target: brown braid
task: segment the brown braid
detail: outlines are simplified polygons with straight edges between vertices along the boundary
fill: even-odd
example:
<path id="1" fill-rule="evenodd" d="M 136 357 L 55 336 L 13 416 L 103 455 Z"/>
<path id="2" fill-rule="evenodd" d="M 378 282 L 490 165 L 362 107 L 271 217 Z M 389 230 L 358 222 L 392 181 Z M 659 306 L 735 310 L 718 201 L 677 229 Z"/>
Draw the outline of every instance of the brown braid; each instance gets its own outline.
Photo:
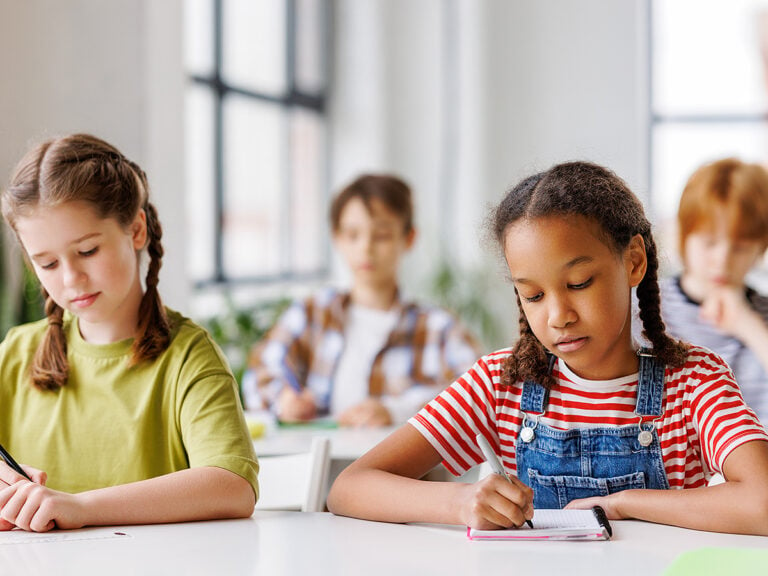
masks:
<path id="1" fill-rule="evenodd" d="M 514 223 L 522 219 L 533 219 L 551 216 L 583 216 L 598 224 L 604 242 L 617 254 L 622 254 L 638 233 L 644 239 L 647 257 L 647 271 L 637 290 L 641 318 L 645 335 L 652 344 L 656 355 L 667 365 L 678 366 L 685 360 L 687 347 L 667 335 L 661 318 L 658 279 L 658 257 L 649 222 L 645 216 L 641 202 L 618 176 L 606 168 L 587 162 L 571 162 L 556 165 L 548 170 L 526 178 L 508 192 L 491 214 L 488 224 L 494 239 L 503 252 L 507 232 Z M 504 366 L 503 381 L 508 384 L 518 381 L 533 380 L 544 385 L 552 385 L 554 381 L 550 374 L 545 348 L 531 330 L 518 296 L 520 336 Z"/>
<path id="2" fill-rule="evenodd" d="M 148 241 L 147 248 L 150 258 L 146 280 L 146 291 L 140 304 L 139 313 L 139 323 L 136 338 L 133 345 L 133 363 L 155 358 L 167 348 L 170 342 L 170 328 L 168 318 L 157 289 L 160 269 L 164 252 L 161 242 L 162 230 L 155 207 L 147 201 L 144 208 L 146 215 Z"/>
<path id="3" fill-rule="evenodd" d="M 63 327 L 63 309 L 56 304 L 43 288 L 42 292 L 45 299 L 45 312 L 48 318 L 48 327 L 36 352 L 31 369 L 32 384 L 36 388 L 42 390 L 56 390 L 67 383 L 69 369 L 67 358 L 67 345 Z"/>

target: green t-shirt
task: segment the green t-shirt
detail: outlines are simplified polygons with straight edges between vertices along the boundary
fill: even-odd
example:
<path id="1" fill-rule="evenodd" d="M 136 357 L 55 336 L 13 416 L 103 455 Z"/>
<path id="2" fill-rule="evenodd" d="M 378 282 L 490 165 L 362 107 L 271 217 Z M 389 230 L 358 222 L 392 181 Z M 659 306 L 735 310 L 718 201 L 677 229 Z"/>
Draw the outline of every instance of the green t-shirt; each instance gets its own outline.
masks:
<path id="1" fill-rule="evenodd" d="M 173 331 L 170 346 L 154 361 L 130 366 L 132 339 L 105 345 L 96 345 L 85 342 L 79 333 L 76 318 L 66 315 L 64 325 L 68 346 L 69 380 L 59 391 L 41 391 L 32 387 L 29 375 L 31 362 L 47 326 L 47 320 L 12 328 L 0 346 L 0 441 L 18 462 L 36 467 L 48 473 L 48 487 L 72 493 L 147 479 L 188 468 L 214 466 L 232 471 L 249 481 L 258 497 L 258 465 L 242 412 L 235 380 L 220 350 L 204 330 L 178 313 L 167 310 Z"/>

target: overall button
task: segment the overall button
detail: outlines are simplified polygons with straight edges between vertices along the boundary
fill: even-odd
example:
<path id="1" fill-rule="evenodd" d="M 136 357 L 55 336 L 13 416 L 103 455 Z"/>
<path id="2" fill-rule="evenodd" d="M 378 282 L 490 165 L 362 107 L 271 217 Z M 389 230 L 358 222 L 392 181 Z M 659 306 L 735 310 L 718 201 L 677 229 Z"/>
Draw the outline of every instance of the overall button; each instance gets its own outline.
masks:
<path id="1" fill-rule="evenodd" d="M 523 427 L 520 433 L 520 436 L 523 442 L 530 443 L 534 439 L 535 435 L 533 428 L 527 427 Z"/>
<path id="2" fill-rule="evenodd" d="M 641 445 L 645 447 L 649 446 L 653 441 L 653 435 L 650 431 L 646 430 L 642 430 L 638 435 L 638 440 Z"/>

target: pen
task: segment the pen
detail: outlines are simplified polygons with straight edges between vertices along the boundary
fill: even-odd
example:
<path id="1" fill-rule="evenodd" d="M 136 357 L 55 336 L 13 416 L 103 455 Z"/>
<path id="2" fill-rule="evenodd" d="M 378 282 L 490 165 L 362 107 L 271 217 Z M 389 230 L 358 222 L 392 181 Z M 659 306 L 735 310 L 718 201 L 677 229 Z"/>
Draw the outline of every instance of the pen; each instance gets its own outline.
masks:
<path id="1" fill-rule="evenodd" d="M 1 444 L 0 446 L 0 457 L 14 470 L 25 477 L 28 480 L 33 481 L 22 468 L 5 449 Z"/>
<path id="2" fill-rule="evenodd" d="M 511 481 L 504 470 L 503 465 L 496 455 L 494 451 L 482 433 L 480 433 L 476 436 L 476 440 L 486 460 L 494 473 L 500 475 L 506 479 L 511 483 Z M 526 524 L 531 528 L 533 528 L 532 520 L 525 520 Z"/>

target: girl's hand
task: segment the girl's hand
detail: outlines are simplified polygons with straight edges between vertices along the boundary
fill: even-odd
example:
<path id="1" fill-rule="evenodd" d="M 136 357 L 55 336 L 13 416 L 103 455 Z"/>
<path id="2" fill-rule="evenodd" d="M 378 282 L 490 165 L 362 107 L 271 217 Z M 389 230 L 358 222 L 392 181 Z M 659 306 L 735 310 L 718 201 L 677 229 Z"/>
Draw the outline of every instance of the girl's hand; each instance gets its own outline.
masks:
<path id="1" fill-rule="evenodd" d="M 340 426 L 359 427 L 377 427 L 388 426 L 393 423 L 391 415 L 389 411 L 382 402 L 374 398 L 369 398 L 362 402 L 347 409 L 339 415 L 338 422 Z"/>
<path id="2" fill-rule="evenodd" d="M 301 392 L 297 392 L 292 388 L 286 385 L 280 394 L 278 401 L 278 419 L 284 422 L 304 422 L 313 419 L 317 414 L 317 407 L 313 396 L 310 390 L 305 388 Z"/>
<path id="3" fill-rule="evenodd" d="M 41 485 L 24 479 L 0 489 L 0 520 L 2 524 L 1 529 L 7 530 L 14 526 L 27 531 L 44 532 L 57 527 L 65 529 L 78 528 L 84 526 L 82 507 L 76 496 L 52 490 Z"/>
<path id="4" fill-rule="evenodd" d="M 4 488 L 17 482 L 27 480 L 23 476 L 14 470 L 4 462 L 0 461 L 0 489 Z M 44 486 L 47 481 L 47 474 L 41 470 L 25 465 L 21 465 L 22 468 L 33 481 Z M 7 531 L 16 528 L 14 524 L 3 519 L 0 514 L 0 531 Z"/>
<path id="5" fill-rule="evenodd" d="M 9 485 L 21 480 L 27 480 L 22 476 L 0 459 L 0 487 L 4 487 L 5 485 Z M 45 485 L 47 481 L 47 474 L 43 471 L 27 465 L 21 464 L 22 469 L 26 472 L 33 482 L 43 485 Z"/>
<path id="6" fill-rule="evenodd" d="M 517 527 L 533 517 L 533 490 L 513 476 L 509 476 L 510 483 L 498 474 L 490 474 L 485 478 L 473 484 L 466 484 L 462 490 L 459 505 L 460 516 L 463 523 L 470 527 L 477 529 L 489 529 Z"/>
<path id="7" fill-rule="evenodd" d="M 613 520 L 618 520 L 631 518 L 621 511 L 619 501 L 623 492 L 617 492 L 607 496 L 586 498 L 573 500 L 566 505 L 564 509 L 590 509 L 595 506 L 600 506 L 605 512 L 608 519 Z"/>

